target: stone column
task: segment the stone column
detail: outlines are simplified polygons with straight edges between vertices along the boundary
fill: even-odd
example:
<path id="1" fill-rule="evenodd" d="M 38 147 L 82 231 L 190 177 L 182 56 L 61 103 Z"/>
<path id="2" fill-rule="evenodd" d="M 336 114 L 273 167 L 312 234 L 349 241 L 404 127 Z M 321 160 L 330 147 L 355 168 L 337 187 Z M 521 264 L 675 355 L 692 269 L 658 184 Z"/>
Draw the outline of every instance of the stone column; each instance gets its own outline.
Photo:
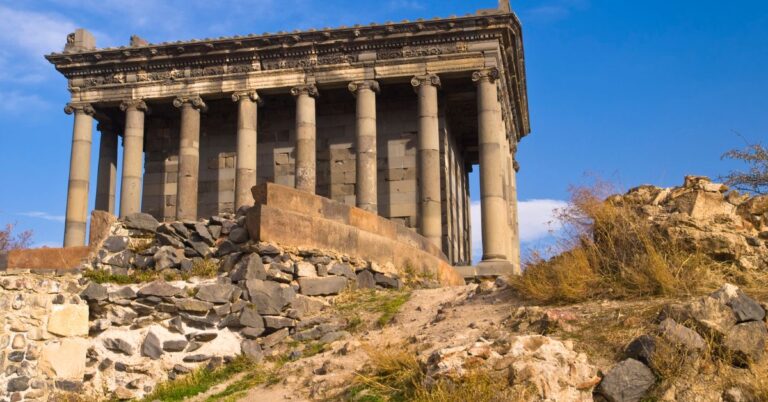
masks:
<path id="1" fill-rule="evenodd" d="M 312 193 L 316 193 L 316 107 L 315 100 L 319 95 L 317 88 L 313 83 L 292 88 L 291 92 L 296 98 L 296 141 L 295 184 L 295 188 Z"/>
<path id="2" fill-rule="evenodd" d="M 115 214 L 116 179 L 118 150 L 117 149 L 118 134 L 116 129 L 110 121 L 106 121 L 98 123 L 97 128 L 101 133 L 98 168 L 95 209 Z"/>
<path id="3" fill-rule="evenodd" d="M 125 113 L 125 126 L 123 144 L 124 151 L 121 183 L 120 218 L 131 214 L 141 212 L 141 199 L 143 168 L 143 151 L 145 114 L 148 110 L 146 103 L 142 99 L 123 101 L 120 107 Z"/>
<path id="4" fill-rule="evenodd" d="M 513 270 L 516 275 L 522 274 L 521 264 L 519 228 L 517 189 L 516 175 L 519 170 L 519 166 L 516 160 L 515 161 L 514 151 L 510 159 L 512 167 L 510 177 L 510 214 L 512 237 L 512 248 L 510 258 L 510 260 L 513 266 Z"/>
<path id="5" fill-rule="evenodd" d="M 254 202 L 251 190 L 257 183 L 257 110 L 260 99 L 256 91 L 233 93 L 232 100 L 238 104 L 237 144 L 235 193 L 235 211 L 244 206 L 251 206 Z"/>
<path id="6" fill-rule="evenodd" d="M 176 214 L 177 220 L 197 220 L 199 169 L 200 112 L 208 107 L 198 95 L 194 97 L 178 97 L 173 102 L 174 106 L 181 109 L 180 143 L 179 150 Z"/>
<path id="7" fill-rule="evenodd" d="M 348 89 L 357 97 L 356 134 L 357 146 L 356 167 L 356 205 L 360 208 L 377 214 L 377 131 L 376 108 L 376 94 L 381 90 L 377 81 L 367 80 L 349 83 Z"/>
<path id="8" fill-rule="evenodd" d="M 90 159 L 92 140 L 92 131 L 94 110 L 90 104 L 77 104 L 69 103 L 64 110 L 66 114 L 74 114 L 74 121 L 68 186 L 64 240 L 63 247 L 73 247 L 84 246 L 86 242 L 86 223 L 88 211 L 88 200 L 90 169 Z"/>
<path id="9" fill-rule="evenodd" d="M 420 193 L 419 198 L 419 211 L 420 233 L 438 247 L 442 248 L 441 195 L 440 163 L 439 142 L 438 104 L 437 91 L 440 86 L 439 76 L 431 74 L 412 78 L 411 83 L 418 93 L 419 124 L 418 139 L 418 172 Z"/>
<path id="10" fill-rule="evenodd" d="M 507 206 L 504 199 L 503 182 L 503 174 L 504 170 L 501 164 L 501 148 L 499 138 L 502 125 L 499 109 L 498 92 L 496 81 L 499 76 L 499 71 L 495 68 L 490 68 L 473 73 L 472 80 L 477 84 L 480 175 L 481 211 L 483 254 L 482 258 L 483 262 L 507 262 L 507 237 L 511 236 L 507 222 Z"/>

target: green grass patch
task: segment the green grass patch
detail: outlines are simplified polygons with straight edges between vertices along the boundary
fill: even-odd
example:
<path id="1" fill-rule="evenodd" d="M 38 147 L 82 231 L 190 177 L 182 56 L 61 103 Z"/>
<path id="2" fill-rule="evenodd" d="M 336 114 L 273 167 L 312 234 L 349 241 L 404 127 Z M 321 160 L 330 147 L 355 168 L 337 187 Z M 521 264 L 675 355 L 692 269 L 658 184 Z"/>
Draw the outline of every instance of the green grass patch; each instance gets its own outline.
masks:
<path id="1" fill-rule="evenodd" d="M 150 395 L 147 396 L 142 400 L 148 402 L 157 400 L 171 402 L 182 401 L 187 398 L 195 396 L 205 392 L 215 385 L 227 380 L 240 373 L 248 372 L 245 377 L 249 378 L 253 381 L 253 385 L 258 385 L 258 381 L 263 379 L 266 383 L 266 375 L 262 375 L 262 370 L 256 363 L 244 356 L 240 356 L 233 361 L 213 370 L 204 367 L 196 370 L 189 374 L 175 380 L 160 384 Z M 229 395 L 234 395 L 234 391 Z"/>
<path id="2" fill-rule="evenodd" d="M 340 313 L 347 319 L 349 332 L 356 332 L 365 328 L 369 317 L 374 317 L 372 321 L 377 327 L 383 327 L 390 323 L 403 305 L 409 300 L 411 295 L 410 291 L 402 290 L 359 290 L 348 292 L 336 298 L 334 304 Z"/>
<path id="3" fill-rule="evenodd" d="M 109 283 L 123 285 L 140 283 L 151 282 L 162 277 L 157 271 L 149 271 L 137 270 L 127 274 L 114 274 L 104 270 L 98 269 L 96 270 L 88 270 L 82 273 L 84 277 L 96 283 L 101 284 Z"/>

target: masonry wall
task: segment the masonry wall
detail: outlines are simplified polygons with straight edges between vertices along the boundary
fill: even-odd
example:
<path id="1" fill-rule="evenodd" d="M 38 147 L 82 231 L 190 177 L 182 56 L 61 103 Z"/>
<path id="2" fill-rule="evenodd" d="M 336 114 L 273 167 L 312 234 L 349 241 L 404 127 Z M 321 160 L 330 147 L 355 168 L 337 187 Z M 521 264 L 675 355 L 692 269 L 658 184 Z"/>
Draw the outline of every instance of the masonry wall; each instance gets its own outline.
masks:
<path id="1" fill-rule="evenodd" d="M 378 146 L 378 204 L 379 214 L 414 229 L 418 227 L 417 140 L 417 100 L 410 85 L 383 86 L 381 94 L 377 96 Z M 317 194 L 350 205 L 355 205 L 356 160 L 355 139 L 355 98 L 346 88 L 322 91 L 317 101 Z M 201 217 L 232 211 L 234 207 L 234 194 L 237 109 L 230 99 L 206 100 L 209 110 L 201 117 L 199 203 L 198 212 Z M 179 111 L 170 107 L 158 109 L 148 118 L 146 132 L 143 210 L 162 220 L 174 220 L 176 211 L 176 188 L 178 165 Z M 294 186 L 295 102 L 292 96 L 267 96 L 258 112 L 258 183 L 272 182 L 289 186 Z M 444 117 L 445 108 L 441 107 L 441 134 L 443 141 L 441 171 L 443 195 L 443 249 L 452 263 L 462 263 L 470 260 L 469 251 L 468 198 L 467 173 L 459 150 Z"/>

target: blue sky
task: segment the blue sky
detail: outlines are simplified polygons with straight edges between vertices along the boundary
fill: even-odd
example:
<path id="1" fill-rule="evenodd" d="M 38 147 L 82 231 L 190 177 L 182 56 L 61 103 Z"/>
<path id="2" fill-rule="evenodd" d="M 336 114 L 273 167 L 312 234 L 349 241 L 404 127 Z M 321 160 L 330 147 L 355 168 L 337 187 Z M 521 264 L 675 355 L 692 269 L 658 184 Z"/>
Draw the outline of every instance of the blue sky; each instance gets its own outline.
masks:
<path id="1" fill-rule="evenodd" d="M 751 141 L 768 140 L 768 3 L 764 0 L 717 1 L 711 0 L 512 0 L 512 6 L 523 21 L 532 132 L 520 145 L 519 195 L 521 200 L 521 228 L 526 246 L 536 245 L 547 234 L 550 209 L 568 198 L 567 187 L 584 182 L 586 173 L 614 180 L 621 188 L 647 183 L 668 186 L 679 184 L 686 173 L 718 176 L 734 166 L 719 157 L 727 149 L 744 145 L 737 133 Z M 438 0 L 320 1 L 298 0 L 165 0 L 50 0 L 22 1 L 0 0 L 0 171 L 0 223 L 17 222 L 20 228 L 34 229 L 36 244 L 57 245 L 62 238 L 72 120 L 61 111 L 68 98 L 65 81 L 41 56 L 62 49 L 66 34 L 82 26 L 95 33 L 99 47 L 126 45 L 132 33 L 154 42 L 336 26 L 464 14 L 496 6 L 496 0 L 456 1 Z M 479 194 L 475 176 L 472 196 Z M 94 143 L 93 175 L 97 147 Z"/>

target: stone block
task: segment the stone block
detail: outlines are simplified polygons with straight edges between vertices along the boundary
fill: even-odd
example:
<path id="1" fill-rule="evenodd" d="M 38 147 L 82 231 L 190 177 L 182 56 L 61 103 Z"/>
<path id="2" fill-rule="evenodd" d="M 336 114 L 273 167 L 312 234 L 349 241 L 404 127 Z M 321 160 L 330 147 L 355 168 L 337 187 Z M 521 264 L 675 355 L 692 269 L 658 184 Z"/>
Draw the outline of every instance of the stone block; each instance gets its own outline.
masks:
<path id="1" fill-rule="evenodd" d="M 69 304 L 67 305 L 53 305 L 48 321 L 47 331 L 53 334 L 65 337 L 74 336 L 87 336 L 89 326 L 88 319 L 89 309 L 87 305 L 81 305 Z"/>
<path id="2" fill-rule="evenodd" d="M 38 369 L 43 373 L 54 379 L 61 380 L 82 380 L 85 373 L 86 363 L 86 356 L 89 344 L 86 339 L 76 338 L 67 338 L 57 342 L 50 342 L 43 346 L 40 355 Z"/>

